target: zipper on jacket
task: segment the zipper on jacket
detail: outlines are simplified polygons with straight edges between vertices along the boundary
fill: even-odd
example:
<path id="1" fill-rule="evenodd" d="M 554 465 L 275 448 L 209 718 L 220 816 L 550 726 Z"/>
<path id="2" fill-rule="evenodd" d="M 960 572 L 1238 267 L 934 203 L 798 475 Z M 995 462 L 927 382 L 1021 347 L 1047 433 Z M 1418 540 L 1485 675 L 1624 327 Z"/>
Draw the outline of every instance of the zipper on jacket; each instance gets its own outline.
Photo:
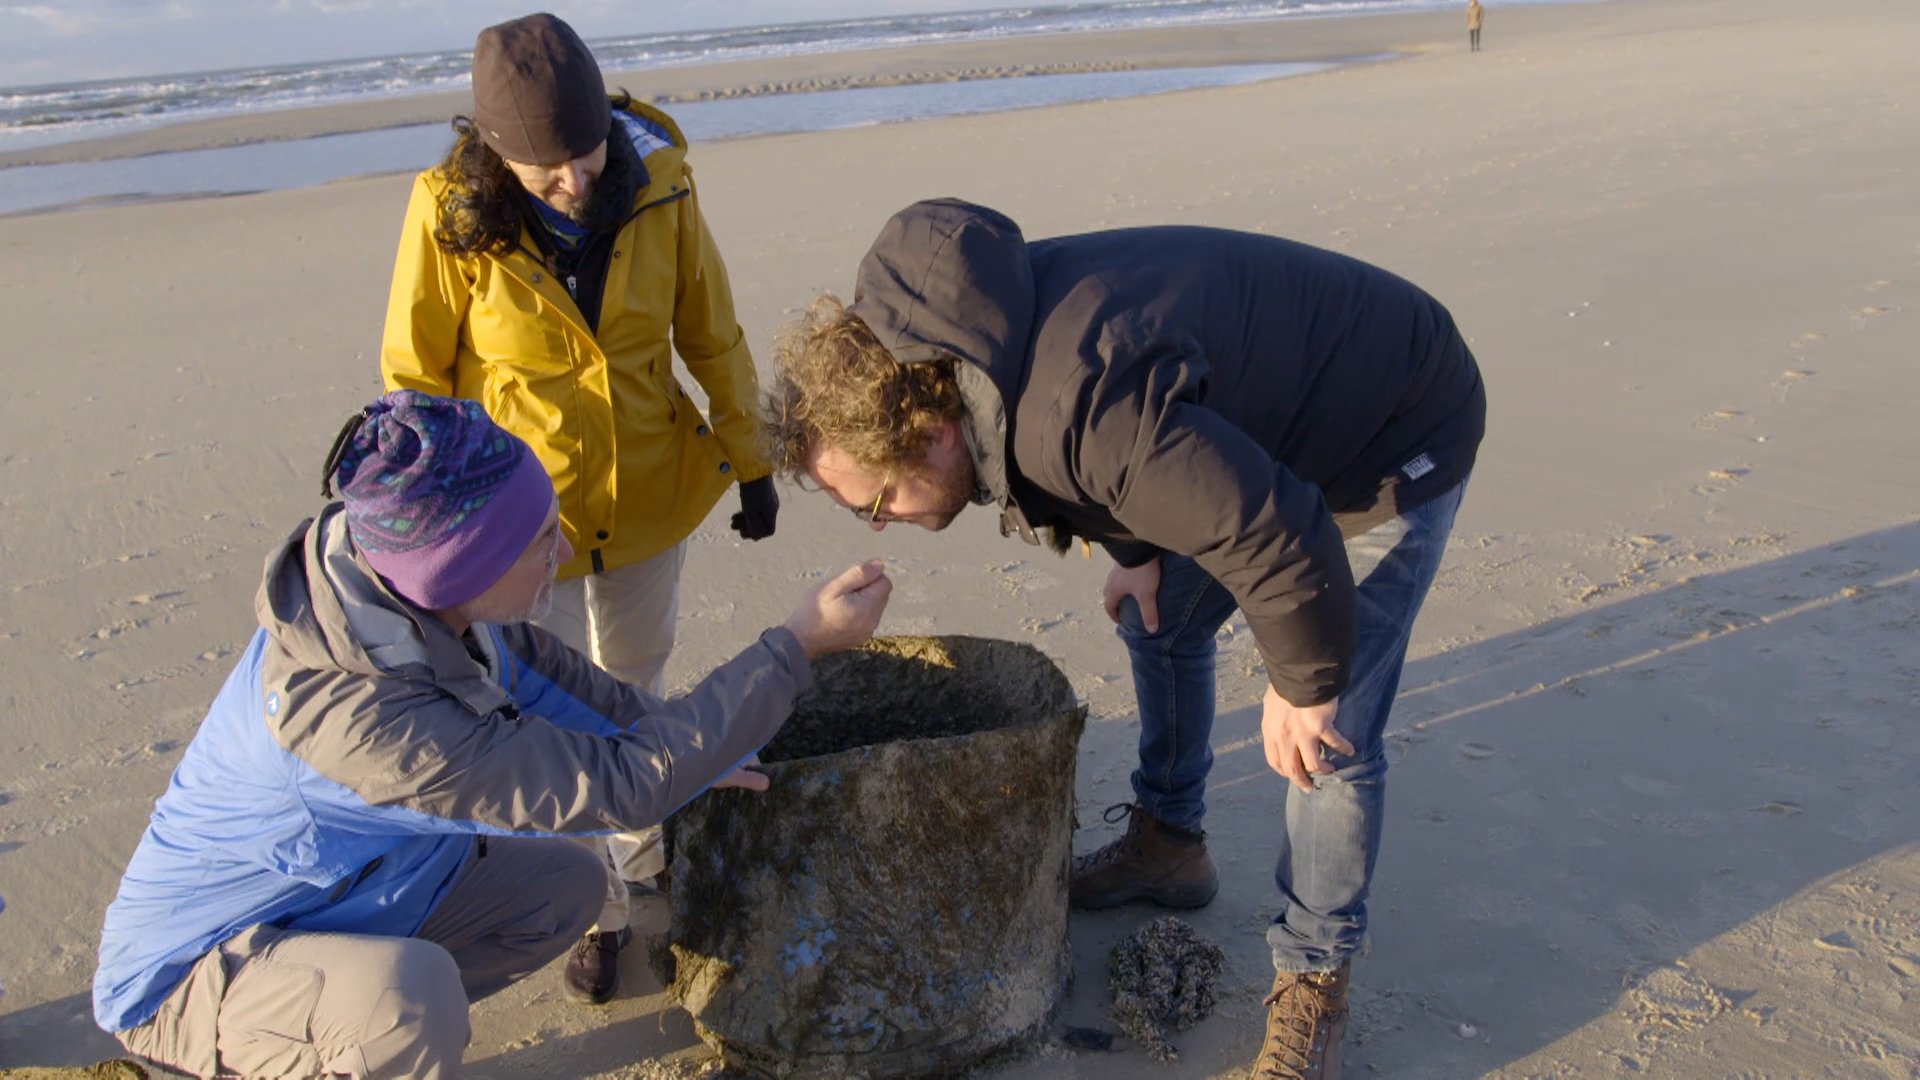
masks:
<path id="1" fill-rule="evenodd" d="M 384 863 L 384 856 L 376 856 L 359 870 L 353 878 L 343 880 L 337 884 L 329 898 L 329 903 L 338 903 L 376 871 Z"/>
<path id="2" fill-rule="evenodd" d="M 622 224 L 621 228 L 630 223 L 646 210 L 685 198 L 691 194 L 691 185 L 675 188 L 666 195 L 637 207 Z"/>

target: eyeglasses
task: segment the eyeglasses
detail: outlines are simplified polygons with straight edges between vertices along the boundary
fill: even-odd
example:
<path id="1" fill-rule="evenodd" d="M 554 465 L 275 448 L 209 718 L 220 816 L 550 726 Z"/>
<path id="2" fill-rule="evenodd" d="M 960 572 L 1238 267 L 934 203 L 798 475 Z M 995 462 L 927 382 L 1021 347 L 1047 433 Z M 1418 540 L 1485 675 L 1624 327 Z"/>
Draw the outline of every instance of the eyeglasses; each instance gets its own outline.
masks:
<path id="1" fill-rule="evenodd" d="M 903 518 L 896 515 L 884 513 L 881 508 L 891 481 L 883 484 L 871 506 L 851 506 L 850 511 L 859 519 L 865 522 L 881 524 L 900 522 Z"/>

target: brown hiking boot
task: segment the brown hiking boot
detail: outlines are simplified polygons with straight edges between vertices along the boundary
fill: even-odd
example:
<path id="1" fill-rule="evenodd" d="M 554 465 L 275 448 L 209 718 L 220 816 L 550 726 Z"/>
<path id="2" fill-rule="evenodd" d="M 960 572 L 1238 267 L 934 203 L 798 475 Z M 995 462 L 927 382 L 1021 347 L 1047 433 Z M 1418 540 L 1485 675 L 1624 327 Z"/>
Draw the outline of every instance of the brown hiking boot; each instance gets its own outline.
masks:
<path id="1" fill-rule="evenodd" d="M 1264 1003 L 1270 1008 L 1262 1051 L 1251 1072 L 1249 1080 L 1339 1080 L 1348 1014 L 1347 994 L 1350 965 L 1344 963 L 1333 972 L 1307 973 L 1279 973 Z"/>
<path id="2" fill-rule="evenodd" d="M 631 929 L 624 928 L 616 933 L 590 932 L 574 945 L 563 972 L 563 986 L 569 996 L 576 1000 L 596 1005 L 608 1002 L 619 988 L 618 953 L 630 941 Z"/>
<path id="3" fill-rule="evenodd" d="M 1070 907 L 1084 911 L 1110 908 L 1137 899 L 1146 899 L 1165 907 L 1188 910 L 1209 904 L 1218 890 L 1218 874 L 1205 846 L 1203 834 L 1176 831 L 1133 804 L 1117 804 L 1102 814 L 1107 822 L 1117 821 L 1120 815 L 1131 816 L 1125 835 L 1103 847 L 1075 860 L 1070 888 Z"/>

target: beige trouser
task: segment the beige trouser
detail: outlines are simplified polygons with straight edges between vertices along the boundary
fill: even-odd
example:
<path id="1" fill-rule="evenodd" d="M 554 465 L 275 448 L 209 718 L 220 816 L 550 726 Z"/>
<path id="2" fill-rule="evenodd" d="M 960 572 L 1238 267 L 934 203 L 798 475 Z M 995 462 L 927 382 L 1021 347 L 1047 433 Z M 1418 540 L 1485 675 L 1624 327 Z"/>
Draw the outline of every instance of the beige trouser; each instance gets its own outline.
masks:
<path id="1" fill-rule="evenodd" d="M 482 857 L 472 858 L 416 936 L 400 937 L 295 931 L 255 925 L 201 957 L 149 1022 L 117 1035 L 129 1051 L 175 1070 L 202 1077 L 457 1077 L 469 1038 L 468 1005 L 541 968 L 569 948 L 601 908 L 604 879 L 593 853 L 569 839 L 550 837 L 489 837 Z"/>
<path id="2" fill-rule="evenodd" d="M 555 585 L 551 614 L 537 623 L 617 679 L 662 694 L 664 667 L 674 645 L 678 587 L 685 556 L 685 541 L 648 560 Z M 597 841 L 609 871 L 605 906 L 594 930 L 616 932 L 630 925 L 627 881 L 647 881 L 666 868 L 661 829 L 655 827 L 636 832 L 607 835 Z"/>

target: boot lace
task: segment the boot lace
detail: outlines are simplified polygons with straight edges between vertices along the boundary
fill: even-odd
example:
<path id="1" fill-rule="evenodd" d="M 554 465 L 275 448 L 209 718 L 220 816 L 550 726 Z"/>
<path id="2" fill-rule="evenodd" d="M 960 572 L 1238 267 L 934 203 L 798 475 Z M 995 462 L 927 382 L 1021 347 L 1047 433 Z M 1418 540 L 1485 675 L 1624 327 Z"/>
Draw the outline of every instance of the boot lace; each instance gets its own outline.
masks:
<path id="1" fill-rule="evenodd" d="M 1141 827 L 1143 808 L 1133 803 L 1112 804 L 1102 812 L 1102 819 L 1109 824 L 1116 823 L 1124 817 L 1129 819 L 1126 831 L 1119 837 L 1095 851 L 1081 857 L 1076 867 L 1077 874 L 1104 868 L 1121 860 L 1137 848 L 1137 834 Z"/>
<path id="2" fill-rule="evenodd" d="M 1318 1075 L 1332 1005 L 1331 978 L 1326 975 L 1308 973 L 1280 981 L 1262 1003 L 1270 1008 L 1265 1042 L 1250 1080 L 1295 1080 Z"/>

